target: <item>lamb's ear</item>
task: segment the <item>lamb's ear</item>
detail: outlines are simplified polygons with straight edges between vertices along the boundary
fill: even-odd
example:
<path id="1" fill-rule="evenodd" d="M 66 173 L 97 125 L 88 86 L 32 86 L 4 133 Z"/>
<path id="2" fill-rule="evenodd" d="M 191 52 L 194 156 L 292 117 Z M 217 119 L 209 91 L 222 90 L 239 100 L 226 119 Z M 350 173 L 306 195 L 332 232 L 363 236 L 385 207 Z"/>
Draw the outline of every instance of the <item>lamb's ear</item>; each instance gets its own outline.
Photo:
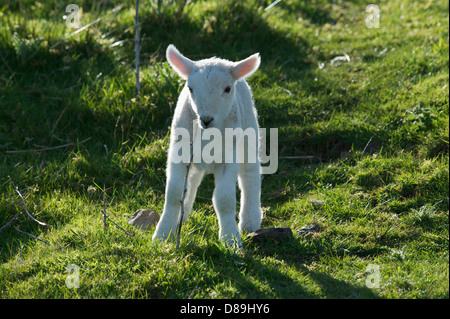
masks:
<path id="1" fill-rule="evenodd" d="M 238 62 L 231 68 L 230 72 L 234 79 L 238 80 L 244 78 L 246 78 L 253 74 L 259 67 L 260 63 L 260 58 L 259 53 L 256 53 L 242 61 Z"/>
<path id="2" fill-rule="evenodd" d="M 192 72 L 195 68 L 195 62 L 183 56 L 176 48 L 173 44 L 170 44 L 167 49 L 166 52 L 166 57 L 168 61 L 171 66 L 183 79 L 187 79 Z"/>

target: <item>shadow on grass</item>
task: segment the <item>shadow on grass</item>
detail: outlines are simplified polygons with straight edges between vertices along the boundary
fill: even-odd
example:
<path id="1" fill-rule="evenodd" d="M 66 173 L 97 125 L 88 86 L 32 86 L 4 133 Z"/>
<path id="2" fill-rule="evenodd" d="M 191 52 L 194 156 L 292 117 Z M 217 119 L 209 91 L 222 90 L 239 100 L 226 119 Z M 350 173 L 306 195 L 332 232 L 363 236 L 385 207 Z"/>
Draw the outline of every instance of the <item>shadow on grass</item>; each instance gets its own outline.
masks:
<path id="1" fill-rule="evenodd" d="M 199 259 L 210 264 L 218 275 L 203 275 L 202 286 L 202 291 L 216 291 L 219 298 L 266 299 L 338 298 L 378 298 L 377 294 L 368 288 L 354 285 L 344 280 L 338 279 L 327 273 L 307 269 L 312 260 L 300 262 L 295 261 L 282 253 L 273 255 L 271 259 L 262 258 L 256 251 L 246 251 L 243 255 L 228 251 L 223 248 L 213 245 L 196 249 L 192 244 L 187 250 Z M 170 295 L 177 298 L 185 298 L 198 288 L 198 283 L 193 283 L 181 291 L 173 291 Z"/>
<path id="2" fill-rule="evenodd" d="M 345 280 L 337 279 L 330 273 L 322 272 L 311 270 L 308 266 L 315 262 L 321 254 L 313 254 L 306 252 L 304 248 L 299 251 L 291 251 L 287 254 L 281 247 L 274 247 L 275 251 L 271 253 L 264 249 L 259 248 L 255 253 L 265 256 L 270 256 L 281 263 L 279 266 L 269 267 L 259 264 L 254 267 L 256 273 L 255 277 L 272 287 L 272 291 L 276 292 L 274 296 L 266 296 L 264 297 L 287 298 L 378 298 L 377 293 L 366 287 L 353 285 Z M 295 275 L 287 275 L 279 270 L 283 268 L 292 270 L 292 274 L 299 273 L 303 278 L 301 283 L 295 277 Z M 373 256 L 373 250 L 366 254 Z M 266 245 L 273 245 L 273 242 Z M 283 245 L 278 243 L 276 246 Z M 309 287 L 308 291 L 305 287 Z"/>

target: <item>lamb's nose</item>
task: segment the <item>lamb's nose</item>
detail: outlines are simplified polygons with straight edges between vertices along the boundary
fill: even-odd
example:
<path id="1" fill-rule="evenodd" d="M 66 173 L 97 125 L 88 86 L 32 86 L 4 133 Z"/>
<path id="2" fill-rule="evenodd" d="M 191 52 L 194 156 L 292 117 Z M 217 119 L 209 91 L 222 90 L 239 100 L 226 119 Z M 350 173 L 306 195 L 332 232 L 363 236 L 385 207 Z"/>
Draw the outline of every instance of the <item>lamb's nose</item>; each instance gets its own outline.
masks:
<path id="1" fill-rule="evenodd" d="M 200 118 L 202 123 L 205 128 L 207 128 L 212 121 L 213 121 L 213 117 L 209 116 L 203 116 Z"/>

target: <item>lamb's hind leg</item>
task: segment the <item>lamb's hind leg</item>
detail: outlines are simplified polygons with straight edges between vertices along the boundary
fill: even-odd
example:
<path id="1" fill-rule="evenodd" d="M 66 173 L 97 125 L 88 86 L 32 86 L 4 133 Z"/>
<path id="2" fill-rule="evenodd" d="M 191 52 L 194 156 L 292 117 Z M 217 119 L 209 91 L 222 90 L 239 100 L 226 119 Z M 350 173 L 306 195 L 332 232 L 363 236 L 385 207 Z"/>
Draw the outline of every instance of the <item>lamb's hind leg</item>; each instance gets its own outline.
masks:
<path id="1" fill-rule="evenodd" d="M 262 218 L 262 214 L 260 201 L 261 189 L 261 184 L 260 165 L 258 161 L 257 163 L 245 163 L 241 164 L 238 177 L 238 181 L 241 192 L 241 197 L 239 219 L 239 230 L 242 232 L 252 232 L 257 230 L 260 226 Z"/>

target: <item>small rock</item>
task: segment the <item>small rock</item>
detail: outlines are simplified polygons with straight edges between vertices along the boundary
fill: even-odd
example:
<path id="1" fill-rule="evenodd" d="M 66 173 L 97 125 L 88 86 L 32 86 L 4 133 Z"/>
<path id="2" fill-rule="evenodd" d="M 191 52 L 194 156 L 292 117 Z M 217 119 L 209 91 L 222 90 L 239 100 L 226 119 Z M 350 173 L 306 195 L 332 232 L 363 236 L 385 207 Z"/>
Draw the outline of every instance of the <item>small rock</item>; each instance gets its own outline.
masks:
<path id="1" fill-rule="evenodd" d="M 88 195 L 91 195 L 97 191 L 97 188 L 93 186 L 89 186 L 87 190 Z"/>
<path id="2" fill-rule="evenodd" d="M 248 237 L 254 242 L 262 241 L 263 240 L 268 238 L 271 239 L 279 240 L 291 238 L 293 234 L 291 229 L 286 227 L 287 228 L 275 228 L 259 229 L 256 231 L 249 234 Z"/>
<path id="3" fill-rule="evenodd" d="M 318 207 L 319 207 L 325 204 L 326 203 L 322 200 L 311 199 L 310 202 L 313 206 Z"/>
<path id="4" fill-rule="evenodd" d="M 312 225 L 307 225 L 303 227 L 299 230 L 298 229 L 297 234 L 301 235 L 305 235 L 319 232 L 321 231 L 321 227 L 320 226 L 315 224 L 310 224 Z"/>
<path id="5" fill-rule="evenodd" d="M 157 224 L 160 218 L 159 214 L 154 210 L 140 209 L 133 213 L 127 221 L 129 225 L 130 224 L 137 228 L 139 228 L 143 230 L 149 230 L 152 226 Z"/>

